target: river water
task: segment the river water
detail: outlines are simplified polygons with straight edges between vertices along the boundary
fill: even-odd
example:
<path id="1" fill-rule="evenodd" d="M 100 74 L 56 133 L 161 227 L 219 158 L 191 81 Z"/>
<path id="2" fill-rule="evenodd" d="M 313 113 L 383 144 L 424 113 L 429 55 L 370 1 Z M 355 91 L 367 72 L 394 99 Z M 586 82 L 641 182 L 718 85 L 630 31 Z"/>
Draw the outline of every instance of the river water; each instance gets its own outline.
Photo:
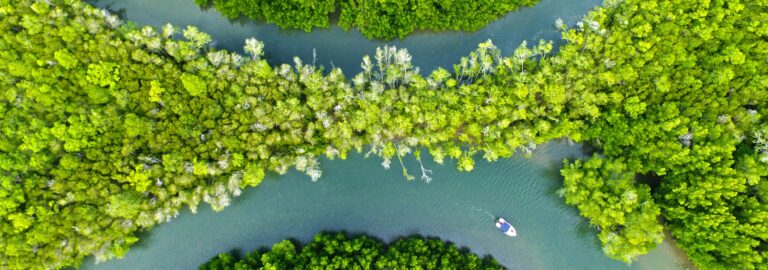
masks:
<path id="1" fill-rule="evenodd" d="M 212 36 L 215 47 L 241 52 L 245 38 L 255 37 L 265 43 L 265 56 L 272 64 L 293 63 L 293 57 L 298 56 L 308 63 L 313 62 L 313 49 L 316 54 L 315 62 L 326 67 L 341 67 L 347 75 L 355 74 L 361 70 L 360 63 L 363 55 L 373 55 L 377 46 L 392 45 L 408 49 L 413 56 L 413 65 L 421 67 L 424 72 L 428 72 L 437 67 L 442 67 L 452 70 L 452 65 L 476 48 L 478 44 L 490 39 L 506 54 L 510 54 L 520 45 L 523 40 L 527 40 L 529 45 L 537 44 L 540 39 L 556 41 L 556 45 L 561 43 L 560 33 L 554 28 L 554 21 L 559 18 L 572 25 L 591 9 L 600 3 L 600 0 L 543 0 L 534 7 L 522 9 L 492 23 L 479 31 L 470 33 L 460 32 L 422 33 L 410 36 L 403 40 L 384 41 L 367 39 L 354 30 L 347 32 L 335 26 L 328 29 L 317 29 L 310 33 L 292 30 L 282 30 L 276 26 L 252 21 L 246 19 L 231 21 L 224 17 L 214 9 L 202 10 L 190 0 L 90 0 L 94 5 L 111 10 L 140 25 L 162 26 L 169 22 L 178 27 L 193 25 Z"/>
<path id="2" fill-rule="evenodd" d="M 316 183 L 304 175 L 294 172 L 281 176 L 269 175 L 261 185 L 247 190 L 222 212 L 216 213 L 204 205 L 196 215 L 185 211 L 175 220 L 142 234 L 141 240 L 124 258 L 97 264 L 88 259 L 82 269 L 193 269 L 218 253 L 233 250 L 247 251 L 289 238 L 305 242 L 318 232 L 342 230 L 353 233 L 366 233 L 387 241 L 414 234 L 440 237 L 481 255 L 491 255 L 509 269 L 682 269 L 686 267 L 684 258 L 679 257 L 676 249 L 668 240 L 630 266 L 603 256 L 597 241 L 595 230 L 554 192 L 563 184 L 559 172 L 564 158 L 584 158 L 581 147 L 555 142 L 539 147 L 530 160 L 517 157 L 492 163 L 478 161 L 472 173 L 459 173 L 452 161 L 440 166 L 428 161 L 423 164 L 434 172 L 432 182 L 405 181 L 395 161 L 391 170 L 384 170 L 377 159 L 367 159 L 354 154 L 347 160 L 323 161 L 324 176 Z M 125 18 L 141 25 L 147 24 L 159 26 L 169 22 L 175 25 L 195 25 L 212 35 L 215 47 L 241 51 L 243 39 L 254 36 L 265 42 L 267 57 L 273 64 L 290 62 L 293 56 L 300 56 L 307 62 L 312 61 L 312 50 L 316 51 L 318 65 L 342 67 L 348 75 L 358 72 L 360 59 L 366 54 L 372 54 L 377 46 L 387 44 L 408 48 L 414 56 L 414 63 L 427 71 L 440 67 L 448 67 L 489 37 L 508 55 L 523 40 L 560 39 L 553 26 L 555 18 L 562 18 L 571 24 L 600 2 L 596 0 L 543 0 L 537 6 L 512 13 L 477 32 L 420 33 L 403 40 L 388 42 L 367 40 L 355 31 L 345 32 L 337 27 L 307 33 L 281 30 L 274 26 L 245 20 L 231 22 L 213 10 L 202 11 L 190 0 L 92 0 L 94 5 L 115 10 Z M 517 228 L 519 237 L 507 238 L 495 229 L 491 216 L 503 216 Z M 405 162 L 412 174 L 420 175 L 418 162 L 408 157 Z"/>
<path id="3" fill-rule="evenodd" d="M 459 173 L 451 161 L 442 166 L 424 161 L 425 167 L 434 171 L 432 183 L 417 180 L 409 182 L 403 179 L 396 162 L 390 170 L 384 170 L 378 159 L 353 155 L 348 160 L 323 161 L 324 177 L 313 183 L 303 174 L 292 172 L 282 176 L 269 175 L 260 186 L 248 190 L 223 212 L 215 213 L 205 206 L 196 215 L 185 211 L 175 221 L 158 226 L 142 236 L 142 240 L 124 258 L 95 265 L 89 260 L 83 269 L 192 269 L 218 253 L 236 249 L 247 251 L 263 246 L 269 246 L 285 238 L 292 238 L 306 243 L 317 232 L 342 230 L 353 233 L 367 233 L 388 241 L 398 237 L 416 234 L 441 237 L 480 255 L 490 254 L 509 269 L 590 269 L 645 269 L 650 270 L 683 269 L 683 260 L 675 255 L 669 243 L 665 243 L 630 266 L 605 257 L 600 250 L 595 231 L 573 208 L 566 205 L 554 192 L 563 184 L 558 172 L 564 158 L 583 158 L 581 147 L 558 143 L 550 143 L 539 148 L 530 160 L 518 157 L 491 163 L 479 162 L 472 173 Z M 497 231 L 489 215 L 506 217 L 517 229 L 519 236 L 512 239 Z M 406 158 L 411 173 L 419 173 L 419 167 L 413 158 Z"/>

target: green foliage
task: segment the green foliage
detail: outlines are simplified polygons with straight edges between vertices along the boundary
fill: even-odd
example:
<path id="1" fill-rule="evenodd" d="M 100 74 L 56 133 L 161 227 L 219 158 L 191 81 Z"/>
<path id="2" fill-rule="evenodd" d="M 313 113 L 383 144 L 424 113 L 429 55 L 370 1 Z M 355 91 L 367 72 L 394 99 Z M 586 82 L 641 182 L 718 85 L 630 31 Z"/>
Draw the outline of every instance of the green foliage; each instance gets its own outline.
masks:
<path id="1" fill-rule="evenodd" d="M 256 165 L 252 163 L 252 164 L 247 165 L 243 176 L 243 180 L 240 185 L 242 189 L 243 188 L 250 186 L 254 187 L 259 185 L 263 179 L 265 175 L 264 170 Z"/>
<path id="2" fill-rule="evenodd" d="M 54 53 L 54 57 L 58 63 L 59 64 L 63 67 L 69 70 L 70 69 L 74 68 L 78 63 L 79 62 L 76 57 L 71 54 L 65 49 L 60 49 L 62 50 L 59 50 Z"/>
<path id="3" fill-rule="evenodd" d="M 137 166 L 134 170 L 129 173 L 125 180 L 127 182 L 134 187 L 136 191 L 141 192 L 145 192 L 152 182 L 152 180 L 150 180 L 151 174 L 150 172 L 146 171 L 141 167 Z"/>
<path id="4" fill-rule="evenodd" d="M 303 247 L 298 247 L 288 240 L 281 241 L 272 246 L 271 250 L 264 252 L 259 250 L 249 253 L 242 259 L 238 260 L 230 253 L 223 253 L 218 255 L 199 267 L 200 270 L 240 270 L 263 269 L 504 269 L 495 260 L 489 257 L 481 259 L 476 255 L 461 250 L 452 244 L 435 239 L 415 236 L 401 239 L 389 245 L 365 235 L 350 237 L 343 233 L 322 233 L 315 236 L 312 241 Z"/>
<path id="5" fill-rule="evenodd" d="M 135 206 L 142 204 L 142 197 L 140 193 L 130 192 L 126 192 L 114 195 L 109 197 L 109 202 L 106 207 L 107 214 L 113 217 L 129 219 L 135 218 L 140 213 L 141 209 Z"/>
<path id="6" fill-rule="evenodd" d="M 588 15 L 574 30 L 563 26 L 566 44 L 551 56 L 552 44 L 542 41 L 532 48 L 525 43 L 506 58 L 489 40 L 454 66 L 453 74 L 442 68 L 422 77 L 407 50 L 386 46 L 362 61 L 363 71 L 348 80 L 338 68 L 329 70 L 296 62 L 272 67 L 263 58 L 263 44 L 251 38 L 244 44 L 251 57 L 209 49 L 210 36 L 191 26 L 181 31 L 185 39 L 171 39 L 179 30 L 169 24 L 159 29 L 122 24 L 117 17 L 78 1 L 0 1 L 0 167 L 0 269 L 49 269 L 78 264 L 84 256 L 95 255 L 98 261 L 121 256 L 135 240 L 134 233 L 173 219 L 184 205 L 195 211 L 203 201 L 218 212 L 245 188 L 259 184 L 266 172 L 285 173 L 292 167 L 316 181 L 321 175 L 319 157 L 344 158 L 352 150 L 383 158 L 383 167 L 400 166 L 407 179 L 416 179 L 404 166 L 412 154 L 421 163 L 419 151 L 429 151 L 438 163 L 452 157 L 460 170 L 472 170 L 477 154 L 489 162 L 517 154 L 531 155 L 538 144 L 557 138 L 590 143 L 600 150 L 605 161 L 589 161 L 566 168 L 566 197 L 600 228 L 606 254 L 626 261 L 649 249 L 657 241 L 656 204 L 676 240 L 701 269 L 766 269 L 768 234 L 766 123 L 768 95 L 768 52 L 765 2 L 656 0 L 611 1 Z M 661 185 L 652 191 L 631 181 L 634 173 L 662 176 Z M 404 261 L 418 263 L 431 261 L 416 254 Z M 290 253 L 272 256 L 269 263 L 281 263 Z M 621 200 L 632 191 L 642 203 Z M 421 180 L 430 181 L 429 171 L 421 167 Z M 298 1 L 271 1 L 276 5 L 302 4 Z M 262 255 L 245 257 L 256 266 Z"/>
<path id="7" fill-rule="evenodd" d="M 202 79 L 195 75 L 183 73 L 180 78 L 182 83 L 184 87 L 188 92 L 190 96 L 196 97 L 198 96 L 202 96 L 206 94 L 207 88 L 206 83 Z"/>
<path id="8" fill-rule="evenodd" d="M 347 30 L 353 27 L 358 28 L 362 34 L 369 38 L 380 38 L 384 39 L 403 38 L 417 30 L 444 31 L 448 30 L 459 31 L 476 31 L 494 20 L 510 12 L 525 6 L 533 6 L 539 0 L 485 1 L 462 0 L 456 1 L 433 0 L 399 1 L 377 0 L 366 1 L 350 0 L 340 1 L 341 13 L 338 25 Z"/>
<path id="9" fill-rule="evenodd" d="M 565 168 L 560 171 L 564 178 L 564 187 L 560 192 L 565 198 L 567 204 L 576 206 L 582 215 L 590 220 L 591 224 L 599 229 L 599 238 L 603 245 L 603 250 L 609 257 L 629 263 L 651 250 L 663 240 L 663 228 L 657 221 L 660 211 L 659 207 L 655 205 L 648 186 L 643 184 L 636 184 L 634 180 L 634 174 L 626 171 L 627 167 L 621 159 L 605 160 L 595 156 L 584 162 L 576 161 L 570 164 L 566 162 Z"/>
<path id="10" fill-rule="evenodd" d="M 759 19 L 767 15 L 765 1 L 649 1 L 606 1 L 605 8 L 589 13 L 576 29 L 567 29 L 562 36 L 570 43 L 560 49 L 559 56 L 570 91 L 580 91 L 583 99 L 599 101 L 600 106 L 588 108 L 595 117 L 584 130 L 587 139 L 600 147 L 605 158 L 626 164 L 622 172 L 661 176 L 661 185 L 653 194 L 672 234 L 693 262 L 701 269 L 765 269 L 768 264 L 766 202 L 760 187 L 765 180 L 766 163 L 757 162 L 760 149 L 758 130 L 764 125 L 768 98 L 768 70 L 762 59 L 768 58 L 767 25 Z"/>
<path id="11" fill-rule="evenodd" d="M 417 30 L 442 31 L 450 30 L 457 31 L 476 31 L 501 16 L 525 6 L 533 6 L 539 0 L 487 0 L 483 1 L 467 0 L 422 0 L 402 1 L 380 0 L 293 0 L 281 1 L 259 0 L 195 0 L 196 4 L 205 7 L 212 5 L 226 17 L 234 19 L 242 15 L 258 20 L 263 20 L 277 25 L 282 28 L 302 29 L 307 32 L 315 28 L 329 28 L 329 14 L 336 12 L 340 13 L 339 24 L 344 29 L 358 28 L 361 33 L 371 39 L 386 39 L 403 38 Z"/>
<path id="12" fill-rule="evenodd" d="M 336 7 L 336 0 L 288 0 L 282 1 L 260 0 L 195 0 L 196 4 L 206 7 L 212 5 L 225 16 L 232 19 L 237 18 L 242 15 L 255 19 L 273 23 L 282 28 L 301 29 L 305 31 L 310 31 L 314 28 L 325 28 L 329 27 L 329 14 L 335 11 Z"/>
<path id="13" fill-rule="evenodd" d="M 14 229 L 14 232 L 17 233 L 24 231 L 32 225 L 33 221 L 32 217 L 26 215 L 21 213 L 13 213 L 15 214 L 8 215 L 7 218 L 11 223 Z"/>
<path id="14" fill-rule="evenodd" d="M 153 102 L 162 102 L 162 95 L 165 90 L 162 86 L 158 81 L 153 80 L 150 83 L 151 86 L 149 92 L 149 100 Z"/>
<path id="15" fill-rule="evenodd" d="M 204 264 L 199 266 L 199 270 L 233 270 L 238 269 L 236 270 L 250 269 L 248 268 L 244 268 L 236 266 L 238 262 L 231 253 L 221 253 Z"/>
<path id="16" fill-rule="evenodd" d="M 87 69 L 87 73 L 86 80 L 91 83 L 98 85 L 102 87 L 114 87 L 120 79 L 119 74 L 119 70 L 117 64 L 109 62 L 103 62 L 96 64 L 89 64 Z"/>

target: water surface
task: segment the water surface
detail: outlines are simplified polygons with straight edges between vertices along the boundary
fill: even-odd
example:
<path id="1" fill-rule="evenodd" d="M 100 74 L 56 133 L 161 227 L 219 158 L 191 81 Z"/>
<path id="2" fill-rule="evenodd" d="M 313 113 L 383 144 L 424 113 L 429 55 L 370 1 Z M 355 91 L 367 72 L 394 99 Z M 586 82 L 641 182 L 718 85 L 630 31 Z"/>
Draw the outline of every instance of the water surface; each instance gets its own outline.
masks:
<path id="1" fill-rule="evenodd" d="M 354 233 L 366 233 L 388 241 L 399 237 L 417 234 L 440 237 L 481 255 L 491 255 L 509 269 L 683 269 L 683 259 L 676 256 L 673 245 L 666 242 L 631 266 L 607 258 L 601 253 L 594 229 L 554 192 L 563 184 L 559 172 L 563 159 L 583 157 L 580 147 L 556 143 L 542 146 L 531 159 L 514 158 L 490 164 L 479 161 L 473 173 L 458 173 L 453 163 L 440 166 L 425 161 L 425 166 L 434 171 L 434 180 L 430 183 L 404 180 L 395 163 L 392 170 L 383 170 L 378 159 L 365 159 L 356 154 L 346 161 L 324 161 L 324 177 L 315 183 L 295 171 L 283 176 L 270 175 L 259 187 L 248 189 L 221 213 L 214 213 L 206 205 L 195 215 L 185 210 L 177 220 L 156 227 L 142 236 L 142 240 L 122 259 L 94 265 L 92 261 L 85 262 L 83 269 L 194 269 L 215 254 L 235 249 L 246 251 L 290 238 L 305 242 L 318 232 L 343 230 Z M 118 11 L 127 19 L 137 23 L 159 26 L 170 23 L 180 26 L 195 25 L 212 35 L 216 47 L 240 52 L 244 38 L 255 37 L 265 42 L 267 57 L 273 64 L 291 62 L 294 55 L 311 62 L 316 50 L 318 64 L 343 68 L 348 75 L 360 71 L 359 62 L 363 55 L 372 54 L 377 46 L 387 44 L 408 48 L 414 56 L 414 64 L 426 71 L 439 67 L 448 67 L 485 40 L 491 39 L 508 55 L 524 40 L 533 41 L 542 39 L 559 41 L 560 34 L 553 27 L 554 19 L 562 18 L 571 25 L 601 1 L 597 0 L 544 0 L 532 8 L 524 8 L 492 23 L 483 29 L 474 33 L 452 32 L 415 34 L 406 39 L 389 42 L 368 40 L 356 31 L 345 32 L 336 26 L 307 33 L 281 30 L 275 26 L 246 20 L 233 23 L 214 10 L 202 10 L 190 0 L 92 0 L 95 5 Z M 518 228 L 519 238 L 508 238 L 496 230 L 489 215 L 503 216 Z M 408 164 L 412 173 L 419 173 L 417 163 L 410 157 Z"/>
<path id="2" fill-rule="evenodd" d="M 561 36 L 554 26 L 554 21 L 559 17 L 569 24 L 574 24 L 586 13 L 601 2 L 600 0 L 543 0 L 531 8 L 523 8 L 491 23 L 482 29 L 471 33 L 452 31 L 436 33 L 424 32 L 412 35 L 403 40 L 385 41 L 367 39 L 354 29 L 347 32 L 336 26 L 325 29 L 317 29 L 310 33 L 293 30 L 282 30 L 275 25 L 252 21 L 247 19 L 232 22 L 214 9 L 203 10 L 194 4 L 193 0 L 90 0 L 94 5 L 119 12 L 124 18 L 142 25 L 160 26 L 170 23 L 179 26 L 194 25 L 211 35 L 215 42 L 213 46 L 241 52 L 245 38 L 255 37 L 265 43 L 266 58 L 274 64 L 293 63 L 293 56 L 300 56 L 307 64 L 312 62 L 314 49 L 317 55 L 316 63 L 329 67 L 341 67 L 347 75 L 355 74 L 361 70 L 360 63 L 363 55 L 374 55 L 376 47 L 386 44 L 406 48 L 412 53 L 414 65 L 421 67 L 423 72 L 428 72 L 438 67 L 449 68 L 461 58 L 477 48 L 477 44 L 490 39 L 506 54 L 510 54 L 525 39 L 529 44 L 538 43 L 538 39 L 551 40 L 561 44 Z"/>
<path id="3" fill-rule="evenodd" d="M 367 233 L 387 241 L 412 234 L 435 236 L 451 241 L 481 255 L 491 255 L 509 269 L 573 270 L 614 269 L 682 269 L 683 261 L 674 255 L 668 243 L 641 258 L 631 267 L 603 256 L 598 244 L 595 230 L 554 192 L 563 184 L 559 172 L 563 159 L 583 157 L 580 146 L 553 143 L 540 147 L 531 159 L 513 158 L 493 163 L 479 162 L 472 173 L 461 173 L 455 170 L 455 162 L 441 166 L 425 161 L 425 166 L 435 172 L 433 182 L 405 181 L 397 167 L 385 171 L 377 158 L 365 159 L 357 154 L 344 161 L 324 161 L 322 167 L 325 174 L 319 182 L 311 182 L 308 177 L 296 172 L 281 176 L 269 175 L 259 187 L 249 189 L 222 212 L 215 213 L 205 206 L 195 215 L 185 211 L 175 220 L 152 229 L 124 258 L 95 265 L 89 261 L 83 269 L 193 269 L 215 254 L 235 249 L 246 251 L 263 246 L 269 246 L 287 237 L 306 242 L 318 232 L 343 230 L 353 233 Z M 497 231 L 489 214 L 505 217 L 517 228 L 519 237 L 510 238 Z M 409 171 L 419 173 L 418 163 L 408 157 Z"/>

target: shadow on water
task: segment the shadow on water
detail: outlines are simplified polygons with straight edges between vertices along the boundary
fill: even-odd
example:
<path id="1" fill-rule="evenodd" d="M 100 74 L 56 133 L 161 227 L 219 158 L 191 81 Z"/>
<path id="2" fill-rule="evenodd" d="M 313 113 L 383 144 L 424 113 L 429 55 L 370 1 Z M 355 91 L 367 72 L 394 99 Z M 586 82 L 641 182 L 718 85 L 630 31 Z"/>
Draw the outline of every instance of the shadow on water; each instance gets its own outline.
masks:
<path id="1" fill-rule="evenodd" d="M 546 185 L 545 191 L 546 195 L 551 198 L 555 198 L 560 202 L 564 199 L 557 195 L 557 191 L 563 186 L 563 178 L 560 173 L 561 168 L 562 170 L 562 165 L 559 167 L 549 167 L 546 169 L 544 169 L 542 174 L 544 175 L 547 182 L 547 187 Z"/>
<path id="2" fill-rule="evenodd" d="M 603 150 L 598 147 L 591 144 L 583 143 L 585 144 L 581 144 L 582 148 L 582 152 L 588 157 L 592 156 L 596 154 L 601 155 Z"/>
<path id="3" fill-rule="evenodd" d="M 141 240 L 133 244 L 131 248 L 146 248 L 152 245 L 153 234 L 151 229 L 145 229 L 137 234 L 137 237 Z M 183 214 L 192 214 L 190 213 L 180 213 Z M 185 211 L 180 211 L 183 212 Z"/>
<path id="4" fill-rule="evenodd" d="M 560 158 L 551 158 L 544 161 L 546 165 L 542 169 L 542 174 L 546 180 L 548 185 L 546 187 L 545 192 L 548 197 L 556 199 L 558 203 L 563 203 L 563 198 L 557 195 L 557 191 L 563 186 L 564 179 L 560 172 L 563 168 L 563 161 L 566 160 L 570 162 L 586 159 L 591 154 L 586 144 L 574 143 L 566 139 L 558 139 L 550 142 L 546 145 L 552 145 L 556 144 L 566 146 L 564 147 L 579 149 L 575 151 L 570 151 L 560 155 Z M 535 157 L 540 153 L 534 153 Z"/>

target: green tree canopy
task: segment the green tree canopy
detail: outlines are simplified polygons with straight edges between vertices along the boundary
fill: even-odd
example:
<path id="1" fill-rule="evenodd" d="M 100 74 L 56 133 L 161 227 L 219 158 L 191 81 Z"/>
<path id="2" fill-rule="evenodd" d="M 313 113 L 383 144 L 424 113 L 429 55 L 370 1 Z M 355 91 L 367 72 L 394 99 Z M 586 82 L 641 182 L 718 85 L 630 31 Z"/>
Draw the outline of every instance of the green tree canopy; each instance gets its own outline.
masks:
<path id="1" fill-rule="evenodd" d="M 421 0 L 401 1 L 379 0 L 289 0 L 281 1 L 259 0 L 194 0 L 199 5 L 205 7 L 211 6 L 232 20 L 242 15 L 255 19 L 273 23 L 282 28 L 299 29 L 310 31 L 314 28 L 328 28 L 331 14 L 336 12 L 340 14 L 338 25 L 347 30 L 357 28 L 362 34 L 371 39 L 386 39 L 403 38 L 417 30 L 440 31 L 476 31 L 494 20 L 522 7 L 535 5 L 539 0 Z"/>
<path id="2" fill-rule="evenodd" d="M 567 204 L 576 206 L 579 210 L 580 214 L 590 220 L 591 224 L 599 229 L 599 238 L 602 243 L 605 254 L 612 258 L 629 263 L 636 260 L 638 256 L 647 253 L 663 240 L 662 226 L 658 223 L 660 208 L 655 204 L 647 185 L 635 183 L 633 173 L 627 172 L 627 168 L 621 159 L 605 160 L 595 156 L 582 163 L 578 160 L 570 164 L 566 162 L 565 168 L 560 171 L 564 177 L 564 188 L 558 192 L 565 197 Z"/>
<path id="3" fill-rule="evenodd" d="M 477 157 L 492 161 L 518 154 L 530 156 L 538 145 L 557 138 L 594 145 L 603 157 L 565 166 L 565 198 L 600 228 L 607 255 L 628 261 L 657 243 L 656 207 L 681 247 L 701 269 L 766 269 L 768 240 L 766 136 L 768 53 L 765 1 L 727 1 L 639 0 L 607 1 L 573 28 L 560 24 L 566 43 L 553 56 L 551 42 L 524 43 L 507 57 L 488 40 L 448 70 L 444 69 L 421 75 L 406 48 L 385 47 L 362 59 L 363 71 L 347 80 L 340 70 L 307 65 L 297 58 L 292 64 L 269 65 L 262 57 L 264 44 L 250 38 L 244 44 L 250 57 L 210 48 L 211 37 L 194 27 L 140 27 L 79 1 L 0 0 L 0 146 L 0 269 L 48 269 L 76 265 L 86 256 L 94 255 L 98 261 L 121 256 L 137 240 L 135 233 L 175 218 L 184 206 L 196 211 L 202 202 L 218 211 L 226 207 L 246 187 L 259 185 L 266 173 L 285 173 L 292 167 L 317 181 L 322 175 L 321 158 L 345 158 L 351 150 L 382 158 L 383 168 L 399 167 L 406 179 L 432 180 L 429 170 L 407 171 L 405 162 L 421 162 L 422 151 L 428 151 L 438 163 L 454 158 L 459 169 L 472 170 Z M 631 180 L 637 174 L 660 176 L 660 185 L 651 191 Z M 407 258 L 412 263 L 430 262 L 427 254 Z M 270 262 L 279 263 L 291 253 L 285 253 Z M 172 39 L 179 31 L 184 38 Z M 430 246 L 428 241 L 413 246 Z"/>
<path id="4" fill-rule="evenodd" d="M 322 233 L 317 235 L 305 246 L 298 246 L 287 239 L 273 245 L 270 250 L 257 250 L 246 254 L 243 258 L 239 259 L 230 253 L 223 253 L 218 255 L 199 267 L 200 270 L 302 269 L 457 269 L 504 269 L 492 258 L 488 257 L 481 259 L 476 255 L 460 249 L 453 245 L 434 238 L 427 238 L 416 236 L 400 239 L 388 245 L 381 241 L 365 235 L 349 236 L 344 233 Z"/>

